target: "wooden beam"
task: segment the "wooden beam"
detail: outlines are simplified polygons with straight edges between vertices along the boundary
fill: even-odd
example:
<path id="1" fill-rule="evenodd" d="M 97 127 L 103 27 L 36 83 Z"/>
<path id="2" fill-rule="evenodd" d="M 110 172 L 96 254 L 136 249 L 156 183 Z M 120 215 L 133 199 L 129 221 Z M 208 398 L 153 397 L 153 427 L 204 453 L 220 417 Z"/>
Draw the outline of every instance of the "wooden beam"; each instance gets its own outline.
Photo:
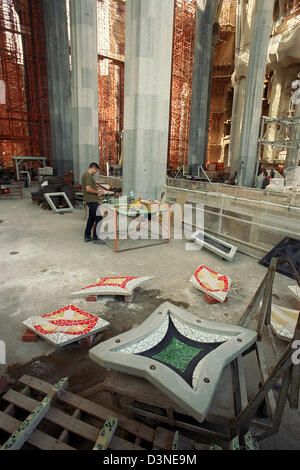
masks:
<path id="1" fill-rule="evenodd" d="M 29 437 L 36 428 L 41 421 L 48 413 L 51 409 L 52 401 L 56 399 L 56 398 L 68 384 L 67 378 L 64 378 L 57 383 L 49 392 L 48 396 L 43 399 L 42 402 L 37 404 L 30 414 L 26 419 L 1 448 L 1 450 L 19 450 L 28 439 Z M 21 396 L 25 398 L 25 396 L 20 394 Z"/>
<path id="2" fill-rule="evenodd" d="M 50 436 L 39 430 L 35 429 L 32 433 L 28 438 L 27 442 L 31 445 L 41 450 L 76 450 L 76 449 Z M 22 422 L 11 416 L 3 412 L 0 412 L 0 429 L 12 435 L 20 426 Z"/>
<path id="3" fill-rule="evenodd" d="M 107 420 L 107 417 L 113 415 L 118 419 L 120 427 L 132 434 L 138 436 L 142 439 L 149 442 L 153 442 L 155 436 L 155 432 L 152 428 L 120 414 L 120 413 L 111 410 L 100 405 L 66 391 L 59 397 L 61 401 L 75 407 L 88 414 L 103 421 Z M 18 381 L 29 386 L 41 392 L 46 393 L 49 388 L 49 384 L 36 378 L 24 375 Z"/>

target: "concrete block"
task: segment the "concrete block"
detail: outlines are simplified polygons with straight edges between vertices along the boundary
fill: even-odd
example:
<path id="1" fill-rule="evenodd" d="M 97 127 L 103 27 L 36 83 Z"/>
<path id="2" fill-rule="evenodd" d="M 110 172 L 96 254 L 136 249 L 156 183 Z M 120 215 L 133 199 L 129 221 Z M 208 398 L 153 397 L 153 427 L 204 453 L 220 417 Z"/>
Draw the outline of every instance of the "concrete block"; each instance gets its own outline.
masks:
<path id="1" fill-rule="evenodd" d="M 97 301 L 97 296 L 87 296 L 86 299 L 86 301 L 90 301 L 95 302 Z"/>
<path id="2" fill-rule="evenodd" d="M 22 341 L 25 342 L 32 342 L 36 341 L 36 339 L 37 335 L 32 331 L 30 329 L 26 329 L 22 336 Z"/>
<path id="3" fill-rule="evenodd" d="M 92 344 L 94 340 L 95 336 L 96 335 L 91 335 L 89 336 L 88 336 L 78 341 L 78 344 L 81 346 L 86 347 L 90 347 Z"/>
<path id="4" fill-rule="evenodd" d="M 1 376 L 0 374 L 0 394 L 6 391 L 8 384 L 8 380 L 7 376 Z"/>
<path id="5" fill-rule="evenodd" d="M 205 299 L 208 304 L 216 304 L 221 303 L 220 301 L 207 294 L 204 295 Z M 224 303 L 228 302 L 228 298 L 227 296 L 224 302 Z"/>

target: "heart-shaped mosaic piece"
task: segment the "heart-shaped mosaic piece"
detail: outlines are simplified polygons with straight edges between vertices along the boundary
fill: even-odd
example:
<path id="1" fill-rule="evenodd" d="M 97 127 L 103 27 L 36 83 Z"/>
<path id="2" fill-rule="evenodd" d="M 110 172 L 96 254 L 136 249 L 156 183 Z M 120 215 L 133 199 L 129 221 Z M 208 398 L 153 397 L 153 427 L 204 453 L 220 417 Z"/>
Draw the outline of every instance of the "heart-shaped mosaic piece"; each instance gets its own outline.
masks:
<path id="1" fill-rule="evenodd" d="M 216 299 L 221 302 L 225 301 L 228 294 L 230 285 L 231 283 L 231 279 L 225 275 L 216 272 L 204 265 L 201 265 L 195 272 L 190 280 L 191 283 L 198 289 Z"/>

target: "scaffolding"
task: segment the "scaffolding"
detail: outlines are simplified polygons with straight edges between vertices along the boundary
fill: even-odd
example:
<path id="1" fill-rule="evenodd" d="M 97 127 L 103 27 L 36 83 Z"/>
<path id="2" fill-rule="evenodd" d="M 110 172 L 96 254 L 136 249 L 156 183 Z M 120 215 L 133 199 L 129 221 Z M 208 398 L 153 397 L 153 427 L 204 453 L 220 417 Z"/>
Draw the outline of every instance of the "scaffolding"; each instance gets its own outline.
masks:
<path id="1" fill-rule="evenodd" d="M 277 159 L 272 159 L 278 161 L 275 163 L 283 163 L 286 159 L 288 150 L 300 150 L 300 139 L 298 138 L 300 127 L 300 117 L 284 118 L 282 119 L 263 116 L 261 125 L 260 136 L 258 143 L 258 153 L 256 169 L 256 176 L 258 176 L 259 168 L 259 164 L 263 161 L 261 159 L 264 147 L 269 147 L 276 152 L 280 151 Z M 274 139 L 270 139 L 270 135 L 273 135 Z M 294 165 L 298 165 L 296 161 Z"/>
<path id="2" fill-rule="evenodd" d="M 106 173 L 108 167 L 112 168 L 118 166 L 122 161 L 122 135 L 124 120 L 124 65 L 125 43 L 125 2 L 122 0 L 97 0 L 98 47 L 98 81 L 99 103 L 99 138 L 100 160 L 100 168 L 102 173 Z"/>
<path id="3" fill-rule="evenodd" d="M 13 167 L 13 156 L 24 155 L 38 156 L 42 155 L 47 157 L 49 165 L 51 161 L 51 136 L 50 131 L 46 53 L 42 4 L 41 0 L 0 0 L 0 128 L 0 164 L 5 167 Z"/>
<path id="4" fill-rule="evenodd" d="M 197 4 L 196 0 L 175 0 L 174 24 L 173 51 L 171 93 L 170 118 L 168 168 L 174 169 L 187 163 L 188 155 L 189 131 L 191 103 L 195 39 L 196 19 L 196 14 Z"/>

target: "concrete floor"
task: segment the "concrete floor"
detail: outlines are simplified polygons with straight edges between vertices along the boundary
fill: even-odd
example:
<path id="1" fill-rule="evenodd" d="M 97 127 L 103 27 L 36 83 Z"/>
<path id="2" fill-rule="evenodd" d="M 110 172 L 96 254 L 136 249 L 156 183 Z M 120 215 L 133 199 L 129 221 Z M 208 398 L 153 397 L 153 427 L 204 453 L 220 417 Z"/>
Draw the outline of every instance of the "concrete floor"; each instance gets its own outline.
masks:
<path id="1" fill-rule="evenodd" d="M 168 300 L 184 307 L 197 316 L 227 323 L 237 323 L 255 292 L 266 272 L 266 268 L 259 265 L 256 260 L 239 253 L 232 262 L 225 261 L 206 250 L 198 251 L 185 251 L 185 241 L 177 240 L 168 244 L 115 254 L 108 247 L 83 243 L 83 233 L 85 226 L 83 210 L 77 209 L 72 213 L 62 215 L 42 210 L 31 202 L 30 190 L 25 189 L 23 200 L 0 200 L 0 256 L 1 262 L 0 285 L 0 339 L 5 341 L 7 349 L 7 363 L 10 368 L 29 363 L 37 365 L 34 361 L 56 352 L 54 347 L 40 338 L 34 343 L 23 343 L 21 338 L 24 331 L 23 321 L 30 316 L 45 314 L 72 303 L 111 322 L 111 328 L 105 333 L 104 338 L 125 331 L 146 319 L 161 302 Z M 95 303 L 71 298 L 69 294 L 105 275 L 152 275 L 153 279 L 144 284 L 138 291 L 133 304 L 107 300 Z M 202 263 L 232 278 L 232 284 L 229 302 L 222 305 L 207 305 L 203 295 L 188 282 L 193 271 Z M 261 449 L 300 449 L 300 437 L 298 431 L 300 423 L 300 412 L 290 411 L 287 407 L 280 432 L 276 435 L 262 442 Z M 276 303 L 295 309 L 298 303 L 287 288 L 291 281 L 277 273 L 274 290 Z M 59 355 L 69 357 L 68 374 L 72 374 L 72 353 L 77 347 L 71 345 L 60 351 Z M 88 351 L 84 351 L 85 365 L 88 361 Z M 59 372 L 59 365 L 55 373 L 61 377 L 65 371 Z M 29 370 L 34 376 L 34 366 Z"/>

